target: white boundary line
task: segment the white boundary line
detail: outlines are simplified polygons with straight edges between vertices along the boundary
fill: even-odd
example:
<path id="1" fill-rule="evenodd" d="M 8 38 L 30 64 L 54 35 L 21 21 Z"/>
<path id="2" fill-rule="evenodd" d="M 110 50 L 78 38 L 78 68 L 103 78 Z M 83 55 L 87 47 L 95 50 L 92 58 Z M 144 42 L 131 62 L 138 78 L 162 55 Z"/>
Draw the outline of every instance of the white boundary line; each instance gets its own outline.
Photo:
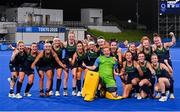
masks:
<path id="1" fill-rule="evenodd" d="M 81 112 L 133 112 L 131 111 L 120 111 L 122 110 L 116 111 L 80 111 L 77 110 L 73 111 L 42 111 L 45 112 L 76 112 L 74 111 Z M 43 112 L 41 111 L 4 111 L 7 112 Z M 165 112 L 163 111 L 142 111 L 144 110 L 140 111 L 132 110 L 135 112 Z M 180 111 L 172 111 L 175 112 L 180 112 Z M 170 112 L 172 110 L 168 111 Z"/>

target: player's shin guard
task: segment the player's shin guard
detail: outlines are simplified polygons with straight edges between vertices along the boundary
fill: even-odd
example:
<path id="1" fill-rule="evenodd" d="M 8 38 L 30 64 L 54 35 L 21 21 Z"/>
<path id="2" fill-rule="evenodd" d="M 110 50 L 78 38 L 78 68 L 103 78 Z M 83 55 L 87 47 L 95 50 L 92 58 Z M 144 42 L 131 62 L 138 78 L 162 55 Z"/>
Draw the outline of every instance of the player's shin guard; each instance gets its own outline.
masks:
<path id="1" fill-rule="evenodd" d="M 56 91 L 59 91 L 60 89 L 61 83 L 61 79 L 57 79 L 56 86 Z"/>
<path id="2" fill-rule="evenodd" d="M 77 87 L 78 91 L 81 91 L 81 80 L 77 80 Z"/>
<path id="3" fill-rule="evenodd" d="M 25 93 L 28 93 L 33 85 L 33 83 L 29 84 L 29 82 L 26 86 Z"/>
<path id="4" fill-rule="evenodd" d="M 22 82 L 18 81 L 17 84 L 17 89 L 16 93 L 20 93 L 22 85 Z"/>

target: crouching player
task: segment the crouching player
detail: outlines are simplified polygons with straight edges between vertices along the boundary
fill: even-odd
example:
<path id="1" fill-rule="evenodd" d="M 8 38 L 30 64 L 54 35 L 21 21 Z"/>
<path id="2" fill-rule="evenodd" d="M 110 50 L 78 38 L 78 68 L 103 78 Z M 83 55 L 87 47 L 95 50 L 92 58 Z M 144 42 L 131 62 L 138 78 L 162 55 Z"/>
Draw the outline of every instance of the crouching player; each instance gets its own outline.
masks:
<path id="1" fill-rule="evenodd" d="M 168 97 L 167 93 L 166 95 L 167 92 L 170 88 L 172 84 L 172 71 L 173 73 L 171 66 L 170 68 L 170 64 L 169 66 L 166 60 L 165 64 L 166 62 L 166 65 L 162 63 L 159 63 L 158 60 L 158 56 L 155 54 L 154 53 L 151 57 L 151 60 L 152 64 L 151 64 L 156 73 L 157 81 L 157 83 L 155 87 L 155 91 L 157 91 L 156 99 L 157 98 L 161 98 L 158 100 L 162 102 L 167 101 Z"/>
<path id="2" fill-rule="evenodd" d="M 110 47 L 108 46 L 104 46 L 103 49 L 103 53 L 104 55 L 98 57 L 95 62 L 93 66 L 86 66 L 83 62 L 83 66 L 88 69 L 91 70 L 95 70 L 98 66 L 99 68 L 99 75 L 100 73 L 101 84 L 104 85 L 105 91 L 106 89 L 105 97 L 111 99 L 120 99 L 123 97 L 119 96 L 118 96 L 117 92 L 117 88 L 113 73 L 116 70 L 114 70 L 116 65 L 117 65 L 116 59 L 114 59 L 114 58 L 110 56 Z"/>
<path id="3" fill-rule="evenodd" d="M 138 64 L 140 65 L 141 69 L 143 72 L 143 77 L 141 77 L 141 79 L 139 83 L 140 89 L 140 97 L 137 98 L 140 99 L 145 98 L 149 96 L 151 97 L 153 96 L 153 92 L 151 88 L 154 88 L 154 82 L 155 82 L 153 77 L 155 76 L 155 70 L 154 70 L 149 62 L 145 60 L 145 54 L 142 52 L 141 51 L 138 55 Z"/>

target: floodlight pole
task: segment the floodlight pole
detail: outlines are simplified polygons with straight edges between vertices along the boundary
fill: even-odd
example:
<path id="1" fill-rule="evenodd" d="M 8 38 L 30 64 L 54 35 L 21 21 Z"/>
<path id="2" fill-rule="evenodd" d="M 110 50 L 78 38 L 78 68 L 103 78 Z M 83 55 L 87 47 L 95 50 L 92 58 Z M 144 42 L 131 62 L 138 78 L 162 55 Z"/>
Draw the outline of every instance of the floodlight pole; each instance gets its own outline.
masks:
<path id="1" fill-rule="evenodd" d="M 158 27 L 157 30 L 158 28 L 158 33 L 160 33 L 160 29 L 159 31 L 160 27 L 160 22 L 159 24 L 160 15 L 160 0 L 157 0 L 157 6 L 158 4 L 157 8 L 158 6 L 157 10 L 158 9 L 157 13 L 158 12 L 157 16 L 158 18 Z"/>
<path id="2" fill-rule="evenodd" d="M 42 8 L 42 0 L 40 0 L 40 8 Z"/>
<path id="3" fill-rule="evenodd" d="M 138 28 L 139 20 L 139 1 L 137 0 L 136 3 L 136 28 Z"/>

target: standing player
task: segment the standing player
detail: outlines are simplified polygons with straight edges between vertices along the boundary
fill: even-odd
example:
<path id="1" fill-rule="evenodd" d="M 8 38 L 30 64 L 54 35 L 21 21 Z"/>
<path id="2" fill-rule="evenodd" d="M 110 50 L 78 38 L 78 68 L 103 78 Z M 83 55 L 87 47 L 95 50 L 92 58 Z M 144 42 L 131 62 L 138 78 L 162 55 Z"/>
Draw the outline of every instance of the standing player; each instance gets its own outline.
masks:
<path id="1" fill-rule="evenodd" d="M 138 59 L 138 50 L 135 44 L 136 43 L 130 43 L 129 46 L 128 51 L 131 52 L 132 56 L 132 59 L 135 61 L 139 60 Z"/>
<path id="2" fill-rule="evenodd" d="M 84 69 L 82 66 L 82 64 L 86 58 L 85 52 L 83 48 L 83 43 L 80 41 L 78 41 L 77 44 L 77 49 L 73 56 L 72 63 L 73 67 L 74 65 L 75 74 L 73 74 L 74 76 L 72 77 L 76 79 L 73 79 L 77 81 L 76 83 L 77 91 L 78 89 L 77 96 L 81 96 L 81 82 L 82 72 Z"/>
<path id="3" fill-rule="evenodd" d="M 65 66 L 59 59 L 57 55 L 52 49 L 52 47 L 50 43 L 45 43 L 44 48 L 44 50 L 38 54 L 38 55 L 33 63 L 32 62 L 31 68 L 33 69 L 38 61 L 38 67 L 37 69 L 39 74 L 40 80 L 39 79 L 40 91 L 40 96 L 43 97 L 44 95 L 43 85 L 44 77 L 44 72 L 45 72 L 47 77 L 46 90 L 46 96 L 49 96 L 50 87 L 51 85 L 52 77 L 53 71 L 52 73 L 53 67 L 53 58 L 55 58 L 55 59 L 59 65 L 63 67 L 64 69 L 65 67 Z"/>
<path id="4" fill-rule="evenodd" d="M 73 68 L 72 61 L 73 55 L 76 51 L 76 46 L 75 37 L 75 33 L 73 32 L 69 32 L 68 39 L 67 43 L 64 44 L 65 48 L 65 59 L 64 60 L 67 66 L 67 68 L 72 70 L 73 81 L 72 82 L 72 95 L 75 96 L 76 96 L 77 92 L 76 94 L 76 77 L 73 76 L 76 76 L 76 70 L 74 66 Z"/>
<path id="5" fill-rule="evenodd" d="M 24 63 L 27 56 L 25 50 L 24 42 L 22 41 L 18 41 L 17 44 L 17 49 L 14 49 L 13 53 L 10 60 L 9 66 L 11 73 L 11 77 L 9 81 L 10 81 L 10 91 L 8 96 L 12 98 L 22 98 L 22 95 L 21 97 L 20 92 L 22 85 L 25 73 L 25 70 Z M 15 96 L 14 91 L 14 87 L 16 83 L 18 76 L 19 78 L 19 79 L 17 83 L 16 94 Z"/>
<path id="6" fill-rule="evenodd" d="M 64 92 L 63 90 L 63 95 L 66 96 L 68 95 L 67 87 L 68 79 L 68 73 L 67 69 L 63 69 L 63 67 L 59 65 L 56 61 L 55 59 L 54 62 L 55 60 L 54 65 L 56 70 L 57 78 L 56 85 L 56 89 L 55 96 L 60 96 L 60 92 L 59 92 L 61 84 L 62 71 L 64 70 L 64 79 L 63 83 L 64 89 L 63 87 Z M 57 37 L 53 39 L 53 49 L 56 53 L 57 54 L 59 59 L 64 63 L 62 64 L 66 63 L 62 60 L 64 59 L 63 55 L 65 51 L 61 42 L 59 38 Z"/>
<path id="7" fill-rule="evenodd" d="M 28 78 L 28 83 L 27 83 L 25 91 L 24 96 L 28 96 L 28 97 L 32 95 L 29 93 L 29 92 L 32 86 L 33 86 L 34 78 L 34 69 L 31 68 L 31 65 L 34 61 L 39 52 L 38 53 L 38 48 L 37 43 L 32 43 L 30 49 L 27 50 L 27 57 L 24 63 L 25 63 L 25 74 L 27 74 Z"/>
<path id="8" fill-rule="evenodd" d="M 120 69 L 122 64 L 122 59 L 121 48 L 118 48 L 118 44 L 116 40 L 111 40 L 110 44 L 111 54 L 112 57 L 116 58 L 117 62 L 118 60 L 118 66 L 117 64 L 118 68 L 117 67 L 116 72 L 120 73 Z"/>
<path id="9" fill-rule="evenodd" d="M 135 61 L 139 60 L 138 59 L 138 50 L 135 44 L 136 43 L 129 43 L 129 45 L 127 40 L 126 42 L 123 42 L 127 45 L 125 46 L 129 49 L 124 53 L 123 57 L 123 61 L 126 60 L 125 56 L 126 52 L 130 52 L 132 55 L 132 59 Z"/>
<path id="10" fill-rule="evenodd" d="M 84 60 L 84 63 L 88 66 L 93 66 L 95 61 L 99 56 L 99 53 L 95 45 L 95 42 L 94 41 L 90 41 L 88 44 L 88 50 L 86 52 L 86 60 Z M 85 80 L 85 76 L 86 74 L 88 69 L 85 69 L 84 78 Z M 97 71 L 98 71 L 98 69 L 94 70 Z"/>
<path id="11" fill-rule="evenodd" d="M 141 43 L 139 47 L 138 48 L 138 53 L 142 52 L 142 54 L 143 52 L 145 56 L 145 60 L 149 61 L 150 63 L 151 61 L 151 56 L 153 53 L 153 48 L 152 48 L 150 39 L 146 36 L 143 36 L 141 40 Z"/>
<path id="12" fill-rule="evenodd" d="M 103 37 L 100 36 L 97 40 L 97 44 L 98 46 L 97 47 L 100 55 L 103 55 L 103 49 L 102 51 L 104 44 L 105 46 L 105 41 Z"/>

